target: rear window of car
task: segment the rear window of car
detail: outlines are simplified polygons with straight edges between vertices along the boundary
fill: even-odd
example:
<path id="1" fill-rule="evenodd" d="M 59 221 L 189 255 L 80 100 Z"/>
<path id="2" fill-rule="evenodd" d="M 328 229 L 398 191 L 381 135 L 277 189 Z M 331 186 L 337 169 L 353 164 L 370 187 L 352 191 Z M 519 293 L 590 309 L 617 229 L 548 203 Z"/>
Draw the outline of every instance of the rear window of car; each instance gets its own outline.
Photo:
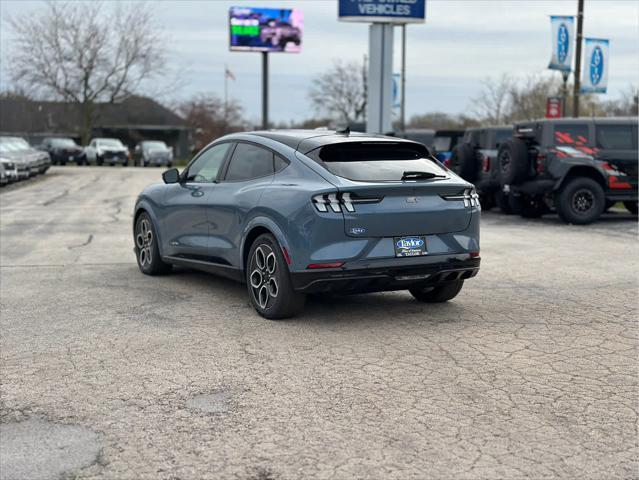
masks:
<path id="1" fill-rule="evenodd" d="M 513 130 L 511 129 L 500 129 L 495 131 L 495 144 L 491 148 L 495 148 L 500 145 L 513 136 Z"/>
<path id="2" fill-rule="evenodd" d="M 443 136 L 434 137 L 433 148 L 438 152 L 450 151 L 451 149 L 452 138 Z"/>
<path id="3" fill-rule="evenodd" d="M 630 150 L 637 148 L 633 141 L 633 127 L 630 125 L 596 125 L 596 131 L 597 147 L 604 149 Z"/>
<path id="4" fill-rule="evenodd" d="M 367 143 L 341 143 L 324 146 L 317 152 L 310 152 L 310 156 L 316 156 L 328 171 L 338 176 L 352 180 L 368 182 L 375 181 L 400 181 L 405 172 L 425 172 L 437 175 L 445 175 L 446 171 L 435 162 L 427 157 L 429 154 L 427 149 L 419 145 L 408 144 L 382 143 L 365 142 Z"/>
<path id="5" fill-rule="evenodd" d="M 50 142 L 52 146 L 57 147 L 72 147 L 76 146 L 75 142 L 71 139 L 65 138 L 58 138 L 54 139 L 51 139 Z"/>
<path id="6" fill-rule="evenodd" d="M 588 144 L 588 125 L 584 124 L 559 124 L 554 126 L 554 145 L 561 145 L 584 146 Z"/>

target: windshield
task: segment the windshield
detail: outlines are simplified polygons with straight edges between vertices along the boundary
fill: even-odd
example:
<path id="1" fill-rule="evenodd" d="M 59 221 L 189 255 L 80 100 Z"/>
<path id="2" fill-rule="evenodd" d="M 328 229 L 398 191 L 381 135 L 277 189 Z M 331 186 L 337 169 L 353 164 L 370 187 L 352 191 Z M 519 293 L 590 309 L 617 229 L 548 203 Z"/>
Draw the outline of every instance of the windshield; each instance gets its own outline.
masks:
<path id="1" fill-rule="evenodd" d="M 148 142 L 143 142 L 143 148 L 148 150 L 157 149 L 166 150 L 167 148 L 166 144 L 164 142 L 160 141 L 146 141 Z"/>
<path id="2" fill-rule="evenodd" d="M 441 176 L 446 176 L 446 171 L 433 161 L 425 156 L 429 155 L 426 149 L 417 145 L 388 143 L 383 144 L 365 143 L 344 143 L 325 146 L 321 148 L 318 156 L 327 170 L 338 176 L 357 181 L 401 181 L 406 172 L 430 174 Z"/>
<path id="3" fill-rule="evenodd" d="M 0 144 L 5 152 L 11 152 L 22 151 L 27 150 L 31 148 L 29 144 L 23 139 L 15 137 L 4 137 L 0 139 Z"/>
<path id="4" fill-rule="evenodd" d="M 55 147 L 74 147 L 76 146 L 75 142 L 71 139 L 67 138 L 59 138 L 55 139 L 51 139 L 51 145 Z"/>
<path id="5" fill-rule="evenodd" d="M 119 139 L 101 139 L 97 141 L 97 144 L 101 146 L 112 147 L 123 147 L 123 145 Z"/>

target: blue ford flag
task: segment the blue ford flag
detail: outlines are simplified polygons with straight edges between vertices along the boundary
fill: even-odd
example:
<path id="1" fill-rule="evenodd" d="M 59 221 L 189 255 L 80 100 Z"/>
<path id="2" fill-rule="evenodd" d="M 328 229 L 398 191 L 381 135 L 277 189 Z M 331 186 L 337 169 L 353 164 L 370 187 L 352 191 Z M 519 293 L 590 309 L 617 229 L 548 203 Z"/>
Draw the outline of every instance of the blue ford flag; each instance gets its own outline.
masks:
<path id="1" fill-rule="evenodd" d="M 585 93 L 606 93 L 607 87 L 609 59 L 609 41 L 605 39 L 585 38 L 585 49 L 583 61 L 584 65 L 580 92 Z"/>
<path id="2" fill-rule="evenodd" d="M 574 28 L 574 17 L 570 16 L 551 16 L 552 46 L 552 56 L 548 68 L 568 72 L 572 71 L 572 62 L 574 38 L 573 36 Z"/>

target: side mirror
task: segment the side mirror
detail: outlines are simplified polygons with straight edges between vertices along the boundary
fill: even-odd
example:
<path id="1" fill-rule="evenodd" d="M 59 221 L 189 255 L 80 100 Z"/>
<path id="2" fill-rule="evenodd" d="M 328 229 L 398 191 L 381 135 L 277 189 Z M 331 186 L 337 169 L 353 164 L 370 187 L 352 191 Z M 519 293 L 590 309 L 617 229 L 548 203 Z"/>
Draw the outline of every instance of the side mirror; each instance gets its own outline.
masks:
<path id="1" fill-rule="evenodd" d="M 180 175 L 178 169 L 174 168 L 172 168 L 162 173 L 162 177 L 164 182 L 168 184 L 178 183 L 180 179 Z"/>

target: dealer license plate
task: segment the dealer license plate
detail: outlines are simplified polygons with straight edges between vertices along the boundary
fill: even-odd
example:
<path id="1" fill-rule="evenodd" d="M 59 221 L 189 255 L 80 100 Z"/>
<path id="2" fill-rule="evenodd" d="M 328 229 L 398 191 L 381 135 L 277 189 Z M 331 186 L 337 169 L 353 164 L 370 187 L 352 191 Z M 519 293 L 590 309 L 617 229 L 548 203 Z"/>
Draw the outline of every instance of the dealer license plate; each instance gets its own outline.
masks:
<path id="1" fill-rule="evenodd" d="M 394 241 L 395 257 L 404 257 L 421 256 L 427 254 L 426 245 L 426 238 L 423 236 L 407 236 L 403 237 L 395 237 Z"/>

